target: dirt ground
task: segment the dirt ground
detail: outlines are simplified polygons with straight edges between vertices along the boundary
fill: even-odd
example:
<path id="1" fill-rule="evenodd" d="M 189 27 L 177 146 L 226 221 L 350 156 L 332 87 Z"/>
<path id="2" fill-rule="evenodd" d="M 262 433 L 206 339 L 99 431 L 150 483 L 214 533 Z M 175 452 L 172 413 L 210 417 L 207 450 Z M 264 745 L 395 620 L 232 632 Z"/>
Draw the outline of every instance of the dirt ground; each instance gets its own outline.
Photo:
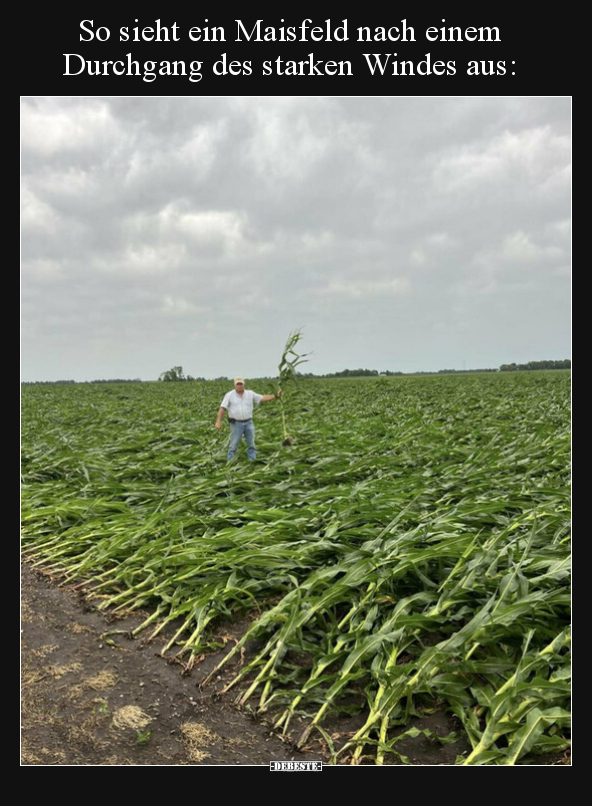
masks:
<path id="1" fill-rule="evenodd" d="M 293 742 L 304 726 L 295 722 L 293 734 L 285 740 L 272 731 L 271 723 L 235 706 L 233 690 L 222 696 L 218 693 L 230 678 L 231 668 L 203 689 L 199 686 L 244 629 L 245 624 L 220 625 L 220 635 L 227 648 L 206 658 L 186 675 L 179 664 L 168 662 L 158 654 L 168 637 L 165 633 L 149 644 L 128 634 L 141 621 L 140 615 L 113 621 L 87 604 L 81 594 L 62 586 L 23 563 L 21 587 L 22 601 L 21 650 L 21 765 L 158 765 L 269 766 L 270 761 L 329 761 L 328 748 L 321 736 L 315 737 L 299 752 Z M 421 735 L 400 740 L 400 751 L 415 765 L 453 765 L 457 756 L 470 750 L 464 739 L 445 745 Z M 326 722 L 323 727 L 339 747 L 363 722 L 362 714 Z M 458 728 L 451 717 L 437 712 L 422 719 L 417 725 L 443 737 Z M 558 758 L 544 763 L 567 763 Z"/>
<path id="2" fill-rule="evenodd" d="M 103 614 L 89 607 L 80 596 L 56 584 L 22 563 L 22 643 L 21 748 L 23 765 L 268 765 L 271 760 L 320 760 L 319 753 L 300 753 L 270 733 L 269 727 L 235 708 L 231 696 L 220 698 L 216 693 L 223 679 L 201 692 L 197 684 L 214 665 L 214 658 L 196 674 L 197 670 L 184 677 L 180 665 L 169 663 L 157 654 L 167 636 L 148 645 L 123 633 L 107 634 L 113 630 L 130 630 L 140 622 L 138 617 L 110 622 Z"/>

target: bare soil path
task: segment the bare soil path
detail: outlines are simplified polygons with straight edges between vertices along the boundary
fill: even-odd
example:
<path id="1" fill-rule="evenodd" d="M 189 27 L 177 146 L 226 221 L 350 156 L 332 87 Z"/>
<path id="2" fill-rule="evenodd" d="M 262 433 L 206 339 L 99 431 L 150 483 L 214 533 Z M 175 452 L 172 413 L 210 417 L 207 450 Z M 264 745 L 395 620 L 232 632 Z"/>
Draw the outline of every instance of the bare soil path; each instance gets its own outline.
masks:
<path id="1" fill-rule="evenodd" d="M 131 629 L 139 619 L 110 623 L 102 613 L 88 607 L 78 595 L 54 583 L 22 563 L 22 765 L 267 765 L 272 760 L 319 760 L 320 753 L 299 753 L 271 733 L 269 727 L 233 707 L 231 696 L 219 698 L 215 686 L 201 692 L 197 684 L 213 666 L 214 660 L 183 677 L 179 665 L 169 663 L 157 654 L 165 639 L 146 645 L 123 634 L 106 635 L 110 629 Z"/>

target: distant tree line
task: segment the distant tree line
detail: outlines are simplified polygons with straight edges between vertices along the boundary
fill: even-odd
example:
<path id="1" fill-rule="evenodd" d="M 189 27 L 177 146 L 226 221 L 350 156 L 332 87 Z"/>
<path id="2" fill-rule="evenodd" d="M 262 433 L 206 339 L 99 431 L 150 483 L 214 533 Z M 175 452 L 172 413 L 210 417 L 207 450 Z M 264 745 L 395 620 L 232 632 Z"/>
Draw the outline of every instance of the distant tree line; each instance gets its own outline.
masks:
<path id="1" fill-rule="evenodd" d="M 444 369 L 436 371 L 418 371 L 405 373 L 401 371 L 360 369 L 346 369 L 340 372 L 317 375 L 310 373 L 297 373 L 300 378 L 326 378 L 349 377 L 382 377 L 412 375 L 425 375 L 455 373 L 484 372 L 498 372 L 497 368 L 485 368 L 483 369 L 472 369 L 466 370 L 448 369 Z"/>
<path id="2" fill-rule="evenodd" d="M 476 369 L 465 369 L 461 370 L 457 369 L 446 369 L 438 370 L 438 374 L 448 374 L 467 373 L 478 372 L 476 373 L 491 372 L 498 372 L 497 368 L 480 368 Z M 418 372 L 413 374 L 419 374 Z"/>
<path id="3" fill-rule="evenodd" d="M 33 385 L 64 384 L 87 383 L 91 384 L 106 383 L 141 383 L 142 379 L 138 378 L 132 379 L 115 379 L 97 379 L 89 381 L 77 381 L 70 379 L 66 380 L 48 381 L 23 381 L 21 385 Z"/>
<path id="4" fill-rule="evenodd" d="M 394 372 L 389 370 L 381 371 L 374 369 L 365 369 L 360 368 L 356 369 L 345 369 L 339 372 L 322 374 L 306 373 L 297 373 L 298 377 L 305 378 L 326 378 L 349 377 L 371 377 L 386 376 L 403 375 L 404 373 L 398 371 Z"/>
<path id="5" fill-rule="evenodd" d="M 23 381 L 21 385 L 32 385 L 65 384 L 73 384 L 77 382 L 73 380 L 58 380 L 56 381 Z"/>
<path id="6" fill-rule="evenodd" d="M 507 371 L 539 370 L 548 369 L 571 369 L 571 359 L 559 360 L 533 361 L 524 364 L 504 364 L 497 368 L 455 369 L 442 369 L 435 371 L 420 371 L 405 373 L 400 371 L 361 369 L 346 369 L 340 372 L 317 375 L 310 373 L 297 373 L 299 377 L 308 378 L 359 377 L 371 376 L 375 377 L 390 376 L 413 375 L 450 374 L 477 373 Z"/>
<path id="7" fill-rule="evenodd" d="M 571 369 L 571 359 L 565 359 L 563 360 L 532 361 L 525 364 L 518 364 L 514 363 L 508 364 L 504 364 L 500 366 L 500 371 L 518 371 L 531 370 L 554 369 Z"/>
<path id="8" fill-rule="evenodd" d="M 350 377 L 377 377 L 411 375 L 454 374 L 459 374 L 525 370 L 548 369 L 571 369 L 571 361 L 567 359 L 558 361 L 537 361 L 526 364 L 505 364 L 497 368 L 455 369 L 442 369 L 435 371 L 420 371 L 404 373 L 400 371 L 361 369 L 348 369 L 338 372 L 317 375 L 313 373 L 297 373 L 300 378 L 327 378 Z"/>
<path id="9" fill-rule="evenodd" d="M 377 377 L 411 375 L 449 374 L 497 372 L 556 369 L 571 369 L 571 359 L 557 360 L 533 361 L 523 364 L 503 364 L 498 368 L 460 369 L 442 369 L 435 372 L 420 371 L 408 373 L 399 371 L 368 369 L 363 368 L 353 369 L 345 369 L 339 372 L 322 374 L 306 373 L 297 373 L 298 378 L 322 378 Z M 142 383 L 140 378 L 133 379 L 100 379 L 82 382 L 71 380 L 43 381 L 23 381 L 23 385 L 69 384 L 80 383 Z M 195 377 L 184 374 L 183 367 L 177 366 L 162 373 L 157 380 L 167 382 L 194 381 L 206 381 L 206 377 Z M 213 381 L 229 381 L 228 376 L 217 376 Z M 265 379 L 271 379 L 267 375 Z"/>
<path id="10" fill-rule="evenodd" d="M 98 379 L 88 382 L 91 383 L 141 383 L 142 381 L 139 377 L 134 379 Z"/>

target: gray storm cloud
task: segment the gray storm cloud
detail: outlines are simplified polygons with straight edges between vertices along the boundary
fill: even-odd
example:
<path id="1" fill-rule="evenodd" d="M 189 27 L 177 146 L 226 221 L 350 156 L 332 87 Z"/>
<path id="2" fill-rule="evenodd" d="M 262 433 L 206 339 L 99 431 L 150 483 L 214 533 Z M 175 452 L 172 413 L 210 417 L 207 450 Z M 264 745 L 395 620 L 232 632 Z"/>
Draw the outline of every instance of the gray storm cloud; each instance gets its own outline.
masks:
<path id="1" fill-rule="evenodd" d="M 568 357 L 570 344 L 570 99 L 537 97 L 379 98 L 313 97 L 108 98 L 43 96 L 22 98 L 22 367 L 24 380 L 157 377 L 162 371 L 180 363 L 189 374 L 210 377 L 240 373 L 251 377 L 272 374 L 288 331 L 301 326 L 314 357 L 308 368 L 319 373 L 360 366 L 404 371 L 493 366 L 503 363 Z"/>

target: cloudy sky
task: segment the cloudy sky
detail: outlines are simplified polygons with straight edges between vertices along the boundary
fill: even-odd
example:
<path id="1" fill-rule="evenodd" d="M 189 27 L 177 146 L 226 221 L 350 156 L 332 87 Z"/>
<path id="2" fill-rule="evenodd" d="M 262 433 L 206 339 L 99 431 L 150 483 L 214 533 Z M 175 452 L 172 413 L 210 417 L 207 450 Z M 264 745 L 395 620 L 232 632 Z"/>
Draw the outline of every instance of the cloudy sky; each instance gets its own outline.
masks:
<path id="1" fill-rule="evenodd" d="M 118 378 L 152 379 L 176 364 L 193 376 L 273 375 L 289 331 L 303 328 L 303 349 L 314 352 L 307 370 L 320 373 L 358 367 L 404 371 L 497 367 L 502 363 L 565 358 L 570 356 L 570 98 L 560 97 L 40 97 L 22 98 L 22 379 L 27 380 Z"/>

